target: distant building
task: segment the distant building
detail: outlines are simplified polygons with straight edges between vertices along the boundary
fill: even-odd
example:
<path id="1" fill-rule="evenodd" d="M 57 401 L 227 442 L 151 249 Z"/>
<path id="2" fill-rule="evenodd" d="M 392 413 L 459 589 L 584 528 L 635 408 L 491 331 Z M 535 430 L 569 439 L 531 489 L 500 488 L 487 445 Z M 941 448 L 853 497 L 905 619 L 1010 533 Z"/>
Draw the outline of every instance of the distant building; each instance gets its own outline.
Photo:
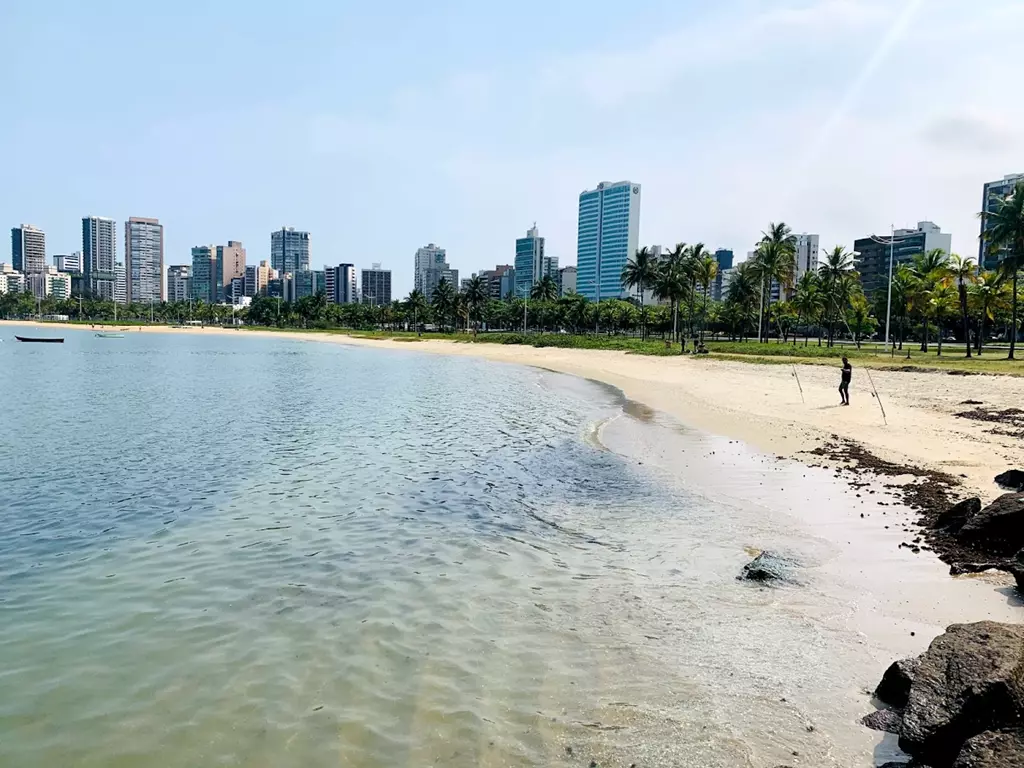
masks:
<path id="1" fill-rule="evenodd" d="M 131 217 L 125 223 L 125 251 L 126 293 L 130 302 L 150 303 L 163 301 L 164 293 L 164 250 L 163 227 L 157 219 L 136 217 Z"/>
<path id="2" fill-rule="evenodd" d="M 127 279 L 125 264 L 118 261 L 115 265 L 115 273 L 113 301 L 118 304 L 124 305 L 128 304 Z"/>
<path id="3" fill-rule="evenodd" d="M 456 288 L 459 284 L 459 271 L 451 268 L 446 259 L 446 250 L 432 243 L 416 250 L 414 265 L 414 288 L 418 289 L 429 301 L 438 283 L 443 279 Z"/>
<path id="4" fill-rule="evenodd" d="M 114 300 L 116 278 L 116 244 L 115 221 L 109 218 L 91 216 L 82 218 L 82 272 L 86 291 L 90 296 L 101 299 Z"/>
<path id="5" fill-rule="evenodd" d="M 244 277 L 232 277 L 230 282 L 225 289 L 226 298 L 227 302 L 236 305 L 240 305 L 245 297 L 244 290 Z"/>
<path id="6" fill-rule="evenodd" d="M 266 260 L 261 260 L 258 266 L 254 265 L 246 265 L 245 270 L 244 295 L 251 297 L 266 294 L 268 281 L 274 276 L 274 271 Z"/>
<path id="7" fill-rule="evenodd" d="M 82 259 L 81 252 L 75 252 L 68 255 L 55 255 L 53 258 L 54 264 L 59 272 L 63 272 L 71 274 L 76 273 L 81 273 L 82 269 Z"/>
<path id="8" fill-rule="evenodd" d="M 725 271 L 733 268 L 734 256 L 734 252 L 729 249 L 720 248 L 715 251 L 714 255 L 717 265 L 717 271 L 714 283 L 712 285 L 711 296 L 714 301 L 721 301 L 723 298 L 723 283 Z"/>
<path id="9" fill-rule="evenodd" d="M 951 250 L 951 234 L 942 233 L 938 226 L 931 222 L 918 222 L 918 229 L 896 229 L 893 236 L 866 237 L 856 240 L 854 246 L 856 265 L 865 295 L 870 299 L 876 291 L 888 289 L 890 253 L 892 253 L 893 271 L 899 265 L 911 262 L 914 256 L 936 249 L 944 250 L 948 254 Z"/>
<path id="10" fill-rule="evenodd" d="M 302 298 L 315 295 L 316 291 L 316 272 L 309 270 L 305 270 L 295 273 L 292 277 L 292 295 L 288 300 L 295 301 Z"/>
<path id="11" fill-rule="evenodd" d="M 28 289 L 38 298 L 45 298 L 51 296 L 56 299 L 65 300 L 71 297 L 71 275 L 66 273 L 60 273 L 55 266 L 45 265 L 43 271 L 26 274 Z"/>
<path id="12" fill-rule="evenodd" d="M 559 261 L 558 257 L 545 256 L 542 261 L 541 278 L 545 277 L 549 277 L 553 280 L 559 291 L 559 296 L 561 291 L 561 276 L 559 266 Z"/>
<path id="13" fill-rule="evenodd" d="M 795 243 L 793 278 L 792 284 L 785 293 L 785 299 L 791 299 L 795 294 L 795 285 L 806 272 L 817 272 L 819 264 L 819 235 L 802 233 L 793 235 Z M 779 301 L 782 294 L 778 283 L 773 280 L 771 288 L 771 298 L 773 302 Z"/>
<path id="14" fill-rule="evenodd" d="M 266 296 L 270 298 L 285 298 L 285 287 L 286 280 L 282 277 L 275 277 L 268 280 Z"/>
<path id="15" fill-rule="evenodd" d="M 5 293 L 23 293 L 26 289 L 25 276 L 19 271 L 14 269 L 13 264 L 4 263 L 0 263 L 0 294 Z"/>
<path id="16" fill-rule="evenodd" d="M 31 225 L 24 224 L 11 230 L 12 248 L 12 265 L 15 270 L 24 274 L 39 273 L 43 272 L 46 266 L 45 245 L 45 235 L 43 231 Z"/>
<path id="17" fill-rule="evenodd" d="M 724 300 L 727 296 L 731 281 L 736 271 L 736 267 L 731 267 L 720 272 L 721 276 L 721 285 L 720 292 L 721 300 Z"/>
<path id="18" fill-rule="evenodd" d="M 514 267 L 505 270 L 499 277 L 499 286 L 500 298 L 503 300 L 515 295 L 515 285 L 516 271 Z"/>
<path id="19" fill-rule="evenodd" d="M 375 306 L 390 305 L 392 299 L 391 276 L 391 271 L 382 269 L 380 263 L 373 263 L 371 268 L 362 270 L 361 280 L 362 288 L 362 302 Z"/>
<path id="20" fill-rule="evenodd" d="M 358 303 L 359 299 L 356 280 L 356 270 L 353 264 L 346 263 L 333 267 L 326 267 L 325 272 L 325 292 L 328 303 L 343 304 Z"/>
<path id="21" fill-rule="evenodd" d="M 308 232 L 298 231 L 291 227 L 271 232 L 271 267 L 279 272 L 282 276 L 286 273 L 295 273 L 310 270 L 310 237 Z"/>
<path id="22" fill-rule="evenodd" d="M 217 266 L 216 273 L 216 283 L 215 290 L 218 300 L 233 302 L 233 297 L 229 292 L 233 280 L 237 278 L 244 281 L 246 266 L 246 252 L 240 241 L 229 241 L 226 246 L 217 246 L 216 251 Z M 239 293 L 239 297 L 243 294 Z"/>
<path id="23" fill-rule="evenodd" d="M 622 286 L 621 275 L 626 263 L 633 258 L 638 246 L 641 186 L 628 181 L 613 183 L 601 182 L 596 189 L 583 191 L 579 197 L 577 259 L 578 279 L 577 291 L 592 301 L 613 298 L 627 298 L 630 292 Z"/>
<path id="24" fill-rule="evenodd" d="M 1000 200 L 1005 198 L 1013 192 L 1017 183 L 1024 180 L 1024 174 L 1011 174 L 998 181 L 986 183 L 983 189 L 983 199 L 981 211 L 986 214 L 992 213 L 996 210 Z M 993 254 L 987 252 L 988 246 L 985 236 L 992 223 L 986 217 L 982 217 L 978 263 L 984 270 L 994 270 L 1005 256 L 1005 252 Z"/>
<path id="25" fill-rule="evenodd" d="M 326 279 L 325 270 L 313 270 L 314 291 L 314 295 L 322 293 L 326 293 Z"/>
<path id="26" fill-rule="evenodd" d="M 193 300 L 216 304 L 217 298 L 217 259 L 215 246 L 211 245 L 193 247 L 191 250 L 192 260 L 190 279 L 190 295 Z"/>
<path id="27" fill-rule="evenodd" d="M 560 273 L 561 297 L 576 292 L 577 284 L 577 267 L 573 266 L 568 266 L 561 268 Z"/>
<path id="28" fill-rule="evenodd" d="M 516 239 L 515 262 L 516 277 L 515 294 L 521 298 L 528 298 L 533 285 L 543 277 L 544 271 L 545 247 L 545 240 L 540 234 L 535 223 L 527 232 L 525 237 Z"/>
<path id="29" fill-rule="evenodd" d="M 167 272 L 167 302 L 186 302 L 190 297 L 190 287 L 191 265 L 173 265 L 168 267 Z"/>

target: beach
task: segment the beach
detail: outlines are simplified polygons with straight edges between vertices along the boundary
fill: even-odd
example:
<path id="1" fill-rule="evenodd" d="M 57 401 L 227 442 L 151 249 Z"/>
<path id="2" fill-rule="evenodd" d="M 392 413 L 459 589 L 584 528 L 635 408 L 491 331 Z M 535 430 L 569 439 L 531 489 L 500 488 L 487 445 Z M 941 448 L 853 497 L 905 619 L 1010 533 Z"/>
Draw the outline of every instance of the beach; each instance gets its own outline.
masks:
<path id="1" fill-rule="evenodd" d="M 672 416 L 683 423 L 706 432 L 744 441 L 766 454 L 820 464 L 822 457 L 808 453 L 836 438 L 855 442 L 883 460 L 946 473 L 962 481 L 963 495 L 977 495 L 987 502 L 1001 493 L 992 478 L 1010 467 L 1024 467 L 1024 439 L 994 429 L 993 424 L 955 415 L 980 407 L 1001 411 L 1024 404 L 1024 378 L 994 375 L 957 376 L 944 373 L 854 369 L 850 408 L 839 406 L 839 368 L 817 365 L 768 365 L 692 357 L 650 357 L 615 351 L 545 348 L 522 345 L 472 344 L 465 335 L 457 341 L 369 339 L 342 334 L 287 332 L 212 327 L 182 328 L 140 326 L 127 333 L 251 334 L 432 354 L 475 357 L 497 362 L 538 367 L 598 381 L 619 388 L 628 399 Z M 82 325 L 39 323 L 49 329 L 83 330 Z M 880 397 L 885 416 L 872 392 L 872 381 Z"/>

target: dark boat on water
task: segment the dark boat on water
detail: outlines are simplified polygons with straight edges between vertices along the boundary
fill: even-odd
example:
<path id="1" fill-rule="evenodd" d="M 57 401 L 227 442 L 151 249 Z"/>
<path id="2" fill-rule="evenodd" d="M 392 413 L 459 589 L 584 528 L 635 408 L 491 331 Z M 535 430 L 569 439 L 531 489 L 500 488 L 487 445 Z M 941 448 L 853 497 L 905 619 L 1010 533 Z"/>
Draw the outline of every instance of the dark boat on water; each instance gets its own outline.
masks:
<path id="1" fill-rule="evenodd" d="M 24 337 L 15 335 L 16 340 L 20 342 L 41 343 L 64 343 L 64 337 Z"/>

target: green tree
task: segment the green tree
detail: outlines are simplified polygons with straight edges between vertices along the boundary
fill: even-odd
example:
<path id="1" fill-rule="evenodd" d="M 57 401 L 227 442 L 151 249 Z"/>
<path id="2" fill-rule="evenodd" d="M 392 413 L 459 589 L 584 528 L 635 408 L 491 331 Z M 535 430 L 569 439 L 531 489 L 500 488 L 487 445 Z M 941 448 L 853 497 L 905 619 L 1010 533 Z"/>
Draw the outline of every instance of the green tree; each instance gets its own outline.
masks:
<path id="1" fill-rule="evenodd" d="M 679 339 L 678 319 L 680 303 L 686 298 L 689 285 L 689 278 L 686 261 L 689 249 L 685 243 L 678 243 L 673 249 L 663 256 L 652 285 L 655 295 L 661 300 L 668 300 L 672 308 L 672 335 L 673 341 Z M 685 336 L 683 336 L 681 350 L 685 351 Z"/>
<path id="2" fill-rule="evenodd" d="M 558 285 L 550 275 L 545 275 L 531 287 L 530 298 L 534 300 L 553 302 L 558 300 Z"/>
<path id="3" fill-rule="evenodd" d="M 707 321 L 708 303 L 711 284 L 715 281 L 718 269 L 718 263 L 715 257 L 706 253 L 694 264 L 696 277 L 703 294 L 703 302 L 701 316 L 700 338 L 703 342 Z"/>
<path id="4" fill-rule="evenodd" d="M 852 291 L 847 314 L 847 324 L 853 334 L 857 348 L 861 348 L 861 339 L 871 336 L 877 331 L 878 324 L 875 318 L 871 315 L 869 306 L 866 298 L 859 286 Z"/>
<path id="5" fill-rule="evenodd" d="M 751 262 L 747 261 L 742 263 L 735 267 L 727 290 L 725 304 L 725 319 L 735 337 L 743 341 L 746 335 L 746 329 L 756 315 L 759 298 L 759 288 L 760 276 L 757 270 Z"/>
<path id="6" fill-rule="evenodd" d="M 973 304 L 978 316 L 978 331 L 976 341 L 976 349 L 978 356 L 982 356 L 985 337 L 986 321 L 994 321 L 996 312 L 1005 305 L 1010 304 L 1009 289 L 1005 274 L 1000 272 L 986 271 L 978 275 L 974 284 L 969 289 L 969 304 Z"/>
<path id="7" fill-rule="evenodd" d="M 644 305 L 644 294 L 645 290 L 652 287 L 658 270 L 658 263 L 648 247 L 644 246 L 637 251 L 633 259 L 628 260 L 622 271 L 621 278 L 622 285 L 638 292 L 641 311 Z M 641 338 L 646 338 L 645 328 L 641 326 Z"/>
<path id="8" fill-rule="evenodd" d="M 917 312 L 922 322 L 922 340 L 920 349 L 923 353 L 928 353 L 929 324 L 935 313 L 936 304 L 933 300 L 936 291 L 950 280 L 949 261 L 948 254 L 942 249 L 933 249 L 926 253 L 914 255 L 910 268 L 915 280 L 911 303 L 911 308 Z"/>
<path id="9" fill-rule="evenodd" d="M 950 260 L 950 273 L 957 283 L 958 298 L 967 359 L 972 357 L 968 304 L 968 293 L 967 286 L 976 282 L 977 276 L 975 265 L 972 259 L 962 257 L 957 254 L 952 254 Z"/>
<path id="10" fill-rule="evenodd" d="M 405 307 L 407 312 L 411 315 L 412 321 L 417 333 L 417 337 L 421 335 L 420 326 L 420 319 L 425 313 L 428 307 L 427 302 L 422 292 L 415 288 L 408 296 L 405 301 Z"/>
<path id="11" fill-rule="evenodd" d="M 854 268 L 853 254 L 846 251 L 844 247 L 836 245 L 831 251 L 825 253 L 825 261 L 819 265 L 818 273 L 824 301 L 823 305 L 828 327 L 828 346 L 832 347 L 834 343 L 835 324 L 838 319 L 844 316 L 849 303 L 852 288 L 851 277 L 855 275 Z"/>
<path id="12" fill-rule="evenodd" d="M 802 320 L 808 322 L 819 317 L 824 305 L 824 300 L 821 288 L 821 281 L 817 272 L 807 271 L 801 277 L 797 283 L 793 303 L 798 313 L 797 322 L 798 327 Z M 805 347 L 809 341 L 809 335 L 805 332 Z M 796 343 L 796 334 L 794 334 L 794 346 Z"/>
<path id="13" fill-rule="evenodd" d="M 1015 351 L 1018 332 L 1018 278 L 1020 270 L 1024 267 L 1024 180 L 1018 181 L 1013 191 L 1007 196 L 996 201 L 996 210 L 991 213 L 981 212 L 981 216 L 985 225 L 981 236 L 990 254 L 999 254 L 1001 258 L 999 262 L 999 271 L 1010 280 L 1012 285 L 1011 294 L 1011 329 L 1008 359 L 1015 359 Z"/>
<path id="14" fill-rule="evenodd" d="M 446 278 L 442 278 L 434 288 L 431 299 L 431 304 L 434 311 L 435 318 L 441 326 L 441 330 L 444 331 L 444 326 L 450 318 L 452 321 L 452 327 L 454 331 L 454 313 L 456 300 L 454 288 Z"/>
<path id="15" fill-rule="evenodd" d="M 937 355 L 941 357 L 942 353 L 945 320 L 955 314 L 957 307 L 957 290 L 949 280 L 944 280 L 933 290 L 931 300 L 933 307 L 932 312 L 937 328 Z"/>
<path id="16" fill-rule="evenodd" d="M 791 287 L 795 268 L 796 246 L 796 239 L 788 225 L 781 223 L 770 223 L 768 231 L 762 233 L 762 238 L 755 251 L 753 262 L 754 273 L 760 284 L 760 302 L 762 307 L 759 313 L 759 341 L 762 341 L 762 327 L 763 329 L 763 341 L 767 343 L 770 329 L 766 319 L 770 316 L 771 300 L 771 291 L 773 283 L 779 285 L 781 297 Z"/>
<path id="17" fill-rule="evenodd" d="M 479 275 L 473 275 L 466 284 L 466 288 L 462 293 L 466 308 L 467 321 L 473 320 L 473 337 L 476 338 L 480 314 L 489 297 L 488 286 Z M 545 276 L 545 280 L 549 280 L 553 286 L 553 281 L 549 276 Z"/>

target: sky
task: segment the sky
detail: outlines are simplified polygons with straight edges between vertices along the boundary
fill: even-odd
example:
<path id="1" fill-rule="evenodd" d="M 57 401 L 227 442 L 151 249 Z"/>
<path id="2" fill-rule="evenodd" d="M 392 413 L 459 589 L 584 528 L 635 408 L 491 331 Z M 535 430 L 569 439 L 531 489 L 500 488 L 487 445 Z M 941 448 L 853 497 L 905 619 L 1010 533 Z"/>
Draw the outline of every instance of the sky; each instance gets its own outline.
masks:
<path id="1" fill-rule="evenodd" d="M 462 275 L 514 260 L 514 242 L 535 222 L 562 265 L 575 263 L 578 194 L 603 180 L 642 183 L 641 244 L 700 242 L 745 254 L 770 222 L 785 221 L 797 232 L 818 233 L 823 248 L 930 219 L 952 234 L 954 251 L 976 256 L 982 183 L 1024 170 L 1024 112 L 1019 71 L 1024 5 L 1020 0 L 520 0 L 514 3 L 461 0 L 349 2 L 345 0 L 127 2 L 119 0 L 3 0 L 0 4 L 0 89 L 0 224 L 6 228 L 29 222 L 46 230 L 48 255 L 81 249 L 81 216 L 130 217 L 158 217 L 165 226 L 165 262 L 189 264 L 192 245 L 243 241 L 250 263 L 269 257 L 270 231 L 285 225 L 311 232 L 312 265 L 379 262 L 392 270 L 395 297 L 410 291 L 415 249 L 430 242 L 443 246 Z"/>

